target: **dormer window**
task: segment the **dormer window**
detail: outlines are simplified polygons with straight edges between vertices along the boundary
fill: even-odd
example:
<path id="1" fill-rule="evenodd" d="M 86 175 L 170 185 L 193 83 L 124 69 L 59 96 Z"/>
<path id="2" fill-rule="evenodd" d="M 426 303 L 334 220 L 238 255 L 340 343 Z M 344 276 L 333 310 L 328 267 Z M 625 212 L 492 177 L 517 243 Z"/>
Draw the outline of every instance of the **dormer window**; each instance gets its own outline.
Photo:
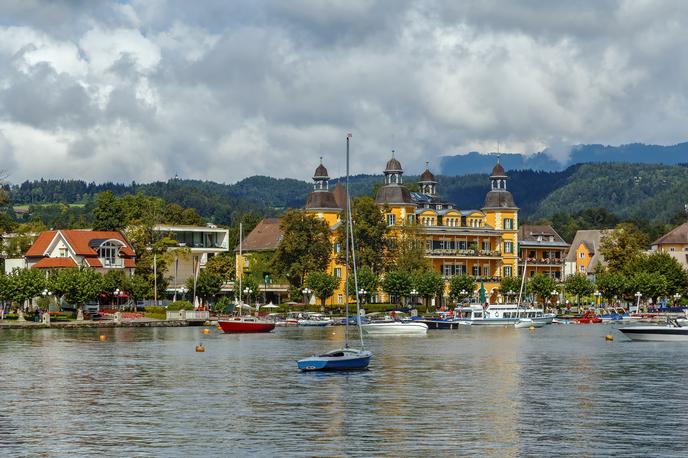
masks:
<path id="1" fill-rule="evenodd" d="M 119 252 L 123 245 L 122 242 L 115 240 L 109 240 L 104 242 L 99 246 L 97 250 L 98 256 L 104 268 L 105 267 L 122 267 L 122 260 L 119 256 Z"/>
<path id="2" fill-rule="evenodd" d="M 442 210 L 442 206 L 443 205 L 439 204 L 437 206 L 436 204 L 436 209 L 438 210 Z"/>

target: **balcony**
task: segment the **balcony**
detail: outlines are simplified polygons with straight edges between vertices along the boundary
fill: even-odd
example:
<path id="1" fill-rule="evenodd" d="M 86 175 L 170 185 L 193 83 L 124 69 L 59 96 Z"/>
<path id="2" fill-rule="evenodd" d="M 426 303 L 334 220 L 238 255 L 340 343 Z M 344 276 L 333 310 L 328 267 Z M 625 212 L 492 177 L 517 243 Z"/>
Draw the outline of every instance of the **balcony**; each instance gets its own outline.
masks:
<path id="1" fill-rule="evenodd" d="M 529 266 L 533 265 L 534 266 L 544 265 L 549 266 L 554 266 L 561 267 L 564 263 L 564 258 L 558 258 L 560 259 L 554 258 L 527 258 L 527 262 Z M 520 259 L 519 262 L 520 265 L 524 265 L 526 260 Z"/>
<path id="2" fill-rule="evenodd" d="M 464 249 L 455 250 L 457 249 L 426 249 L 426 256 L 435 257 L 463 257 L 470 258 L 475 257 L 488 258 L 501 258 L 501 251 L 484 250 Z"/>

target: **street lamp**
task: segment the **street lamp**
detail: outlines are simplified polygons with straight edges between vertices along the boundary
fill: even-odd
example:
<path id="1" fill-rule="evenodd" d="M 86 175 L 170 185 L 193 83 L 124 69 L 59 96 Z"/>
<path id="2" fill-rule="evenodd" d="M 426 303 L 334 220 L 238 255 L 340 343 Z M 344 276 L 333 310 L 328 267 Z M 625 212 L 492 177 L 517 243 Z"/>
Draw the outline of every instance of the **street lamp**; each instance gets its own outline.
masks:
<path id="1" fill-rule="evenodd" d="M 267 304 L 267 286 L 269 282 L 270 284 L 270 278 L 268 274 L 265 274 L 264 277 L 264 292 L 263 296 L 264 300 L 264 304 Z"/>
<path id="2" fill-rule="evenodd" d="M 119 296 L 121 291 L 118 287 L 113 293 L 114 298 L 116 298 L 116 302 L 117 310 L 119 307 Z"/>
<path id="3" fill-rule="evenodd" d="M 511 288 L 507 293 L 507 296 L 509 301 L 513 300 L 513 297 L 515 293 Z"/>
<path id="4" fill-rule="evenodd" d="M 682 295 L 681 294 L 677 292 L 673 296 L 675 302 L 674 305 L 677 305 Z"/>
<path id="5" fill-rule="evenodd" d="M 417 290 L 414 288 L 410 291 L 409 295 L 410 294 L 412 301 L 412 305 L 415 305 L 415 299 L 418 294 L 419 294 Z"/>
<path id="6" fill-rule="evenodd" d="M 558 297 L 559 293 L 557 290 L 553 289 L 550 294 L 554 297 Z M 552 298 L 551 301 L 550 301 L 554 306 L 554 301 Z"/>
<path id="7" fill-rule="evenodd" d="M 369 292 L 362 288 L 358 291 L 359 297 L 363 298 L 364 301 L 365 299 L 365 295 Z"/>
<path id="8" fill-rule="evenodd" d="M 42 296 L 46 298 L 48 298 L 50 295 L 51 297 L 53 293 L 47 289 L 44 289 L 42 292 Z M 50 300 L 48 303 L 48 313 L 50 310 Z"/>
<path id="9" fill-rule="evenodd" d="M 312 290 L 306 287 L 306 288 L 303 289 L 302 292 L 304 295 L 304 309 L 308 306 L 307 301 L 308 296 L 312 293 Z"/>
<path id="10" fill-rule="evenodd" d="M 468 292 L 464 289 L 462 289 L 459 293 L 461 296 L 463 302 L 468 295 Z"/>
<path id="11" fill-rule="evenodd" d="M 637 312 L 640 312 L 639 306 L 641 297 L 642 297 L 642 293 L 638 291 L 638 292 L 635 293 L 635 297 L 637 298 Z"/>
<path id="12" fill-rule="evenodd" d="M 186 299 L 186 293 L 190 290 L 184 286 L 182 286 L 180 290 L 180 291 L 182 295 L 182 299 Z"/>
<path id="13" fill-rule="evenodd" d="M 247 303 L 250 303 L 250 297 L 253 291 L 251 288 L 247 287 L 243 290 L 244 293 L 247 297 Z"/>

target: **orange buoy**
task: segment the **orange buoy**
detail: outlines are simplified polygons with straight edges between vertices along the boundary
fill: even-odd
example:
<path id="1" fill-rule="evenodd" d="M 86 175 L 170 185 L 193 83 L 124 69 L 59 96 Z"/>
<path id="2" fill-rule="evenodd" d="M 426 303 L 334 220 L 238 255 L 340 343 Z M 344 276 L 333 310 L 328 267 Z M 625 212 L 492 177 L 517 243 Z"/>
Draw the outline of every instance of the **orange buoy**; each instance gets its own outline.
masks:
<path id="1" fill-rule="evenodd" d="M 222 330 L 221 326 L 219 324 L 217 327 L 218 330 Z"/>
<path id="2" fill-rule="evenodd" d="M 606 341 L 613 341 L 614 339 L 615 338 L 611 335 L 606 335 L 605 338 Z"/>
<path id="3" fill-rule="evenodd" d="M 203 334 L 209 334 L 210 331 L 208 330 L 210 329 L 204 328 L 202 331 Z"/>
<path id="4" fill-rule="evenodd" d="M 529 326 L 529 327 L 528 329 L 532 331 L 536 329 L 534 326 Z"/>
<path id="5" fill-rule="evenodd" d="M 195 351 L 198 352 L 204 352 L 205 350 L 204 346 L 201 344 L 200 344 L 196 346 Z"/>
<path id="6" fill-rule="evenodd" d="M 99 338 L 100 341 L 102 342 L 107 340 L 107 336 L 105 335 L 100 335 Z"/>

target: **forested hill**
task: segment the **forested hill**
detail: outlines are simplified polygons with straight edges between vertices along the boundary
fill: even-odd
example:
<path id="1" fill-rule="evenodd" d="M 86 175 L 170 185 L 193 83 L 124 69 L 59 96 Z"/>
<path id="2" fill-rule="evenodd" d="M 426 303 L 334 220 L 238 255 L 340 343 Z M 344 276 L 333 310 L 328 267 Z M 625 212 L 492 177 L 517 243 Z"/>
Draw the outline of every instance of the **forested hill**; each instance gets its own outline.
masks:
<path id="1" fill-rule="evenodd" d="M 576 165 L 559 172 L 540 172 L 529 170 L 512 170 L 507 172 L 509 176 L 508 186 L 521 210 L 521 220 L 550 219 L 559 213 L 572 213 L 591 208 L 605 208 L 618 217 L 665 223 L 676 219 L 688 202 L 688 167 L 663 165 L 607 163 Z M 88 212 L 97 193 L 108 190 L 116 195 L 144 193 L 194 209 L 207 220 L 224 225 L 232 225 L 240 214 L 252 213 L 257 216 L 274 215 L 289 207 L 302 207 L 312 186 L 305 181 L 254 176 L 233 184 L 224 184 L 206 181 L 173 179 L 166 182 L 120 184 L 110 183 L 97 184 L 74 180 L 38 180 L 10 186 L 11 204 L 16 208 L 29 206 L 29 211 L 37 213 L 49 203 L 80 204 L 86 213 L 80 216 L 88 222 Z M 490 180 L 486 175 L 473 174 L 462 176 L 438 176 L 438 192 L 462 209 L 481 208 Z M 352 194 L 372 194 L 382 181 L 382 176 L 362 175 L 351 178 Z M 405 182 L 413 186 L 417 177 L 405 177 Z"/>
<path id="2" fill-rule="evenodd" d="M 597 144 L 579 145 L 571 147 L 566 158 L 561 157 L 565 153 L 559 150 L 556 154 L 549 150 L 530 155 L 525 155 L 518 153 L 504 153 L 500 155 L 502 163 L 506 169 L 526 169 L 548 171 L 561 171 L 574 164 L 591 163 L 604 163 L 613 162 L 675 165 L 688 162 L 688 142 L 667 146 L 636 143 L 617 146 L 609 146 Z M 471 152 L 466 154 L 443 157 L 441 161 L 441 172 L 446 175 L 460 175 L 483 172 L 490 169 L 494 165 L 495 153 L 485 153 Z"/>

